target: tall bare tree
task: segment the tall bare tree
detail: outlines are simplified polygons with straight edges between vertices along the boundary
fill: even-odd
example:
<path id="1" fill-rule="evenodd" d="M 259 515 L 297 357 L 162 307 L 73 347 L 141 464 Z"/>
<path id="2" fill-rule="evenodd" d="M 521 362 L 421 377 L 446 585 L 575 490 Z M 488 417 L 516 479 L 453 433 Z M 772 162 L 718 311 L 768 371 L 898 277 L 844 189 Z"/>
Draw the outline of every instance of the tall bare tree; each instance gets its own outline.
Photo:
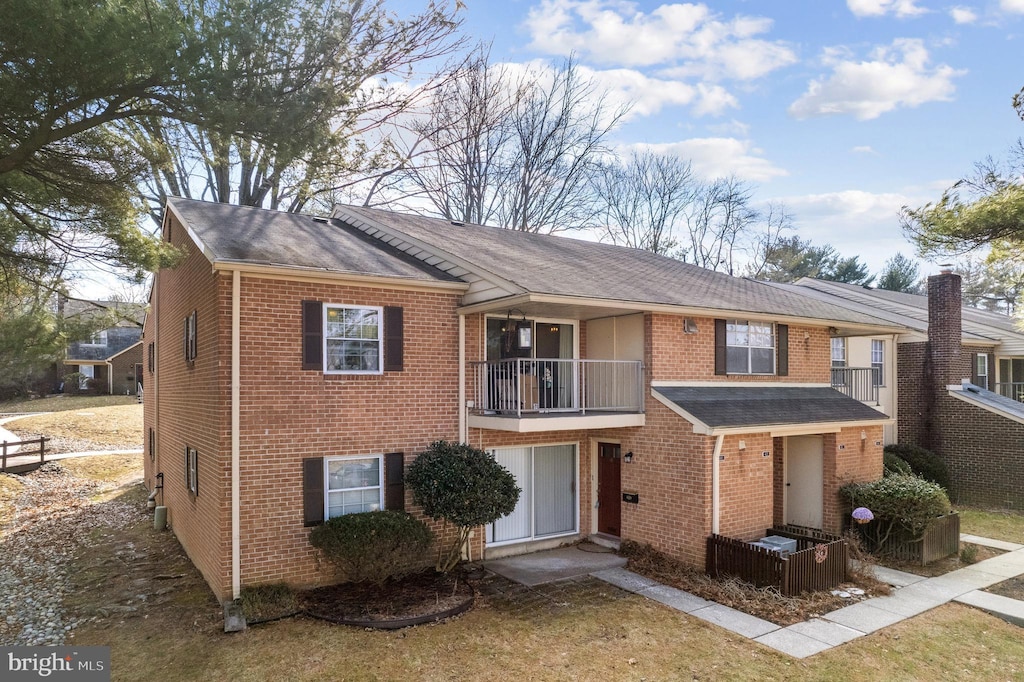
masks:
<path id="1" fill-rule="evenodd" d="M 604 140 L 626 111 L 610 107 L 604 93 L 582 73 L 577 63 L 570 58 L 557 69 L 513 72 L 510 68 L 491 64 L 485 47 L 480 49 L 434 102 L 419 131 L 428 152 L 403 175 L 408 183 L 407 193 L 427 198 L 432 212 L 452 220 L 490 224 L 522 231 L 549 233 L 588 225 L 596 209 L 589 184 L 601 157 L 608 153 Z"/>
<path id="2" fill-rule="evenodd" d="M 674 233 L 687 208 L 691 205 L 701 185 L 692 172 L 690 163 L 678 157 L 646 151 L 632 155 L 623 163 L 606 164 L 594 178 L 594 190 L 599 206 L 597 221 L 605 229 L 607 237 L 614 243 L 667 255 L 680 244 Z"/>

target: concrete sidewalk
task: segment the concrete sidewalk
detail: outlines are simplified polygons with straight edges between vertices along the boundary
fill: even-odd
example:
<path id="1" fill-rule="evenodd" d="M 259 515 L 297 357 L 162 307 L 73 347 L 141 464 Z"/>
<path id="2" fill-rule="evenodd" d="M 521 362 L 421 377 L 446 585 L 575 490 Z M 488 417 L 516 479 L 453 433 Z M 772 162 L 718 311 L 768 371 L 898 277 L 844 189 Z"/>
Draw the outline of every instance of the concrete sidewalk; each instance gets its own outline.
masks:
<path id="1" fill-rule="evenodd" d="M 1017 545 L 1017 549 L 974 565 L 932 578 L 881 568 L 876 569 L 876 578 L 895 586 L 891 595 L 861 601 L 811 620 L 784 627 L 659 583 L 622 568 L 615 568 L 594 572 L 593 576 L 625 590 L 648 598 L 746 637 L 796 658 L 804 658 L 866 635 L 951 601 L 955 601 L 980 608 L 1011 622 L 1024 623 L 1024 602 L 982 592 L 987 587 L 1024 574 L 1024 549 Z M 972 542 L 987 539 L 975 538 Z"/>

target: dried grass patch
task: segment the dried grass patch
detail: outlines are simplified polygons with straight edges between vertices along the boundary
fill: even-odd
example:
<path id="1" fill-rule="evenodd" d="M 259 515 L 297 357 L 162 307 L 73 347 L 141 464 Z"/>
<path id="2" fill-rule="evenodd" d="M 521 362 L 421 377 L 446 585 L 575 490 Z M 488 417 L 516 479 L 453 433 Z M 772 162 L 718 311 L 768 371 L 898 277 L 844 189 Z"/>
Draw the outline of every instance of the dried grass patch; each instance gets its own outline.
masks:
<path id="1" fill-rule="evenodd" d="M 851 599 L 845 599 L 827 592 L 806 593 L 796 597 L 785 596 L 775 587 L 758 587 L 734 577 L 713 578 L 699 570 L 669 557 L 646 545 L 624 541 L 620 552 L 629 559 L 629 570 L 711 601 L 716 602 L 783 626 L 792 625 L 854 603 Z M 865 591 L 865 597 L 888 593 L 888 586 L 873 579 L 863 579 L 858 582 L 846 583 L 838 588 L 857 587 Z"/>
<path id="2" fill-rule="evenodd" d="M 21 438 L 30 439 L 42 435 L 53 439 L 48 445 L 48 451 L 56 453 L 87 449 L 141 448 L 143 441 L 143 405 L 135 404 L 90 408 L 73 411 L 64 411 L 20 418 L 7 423 L 6 427 Z"/>
<path id="3" fill-rule="evenodd" d="M 23 492 L 23 484 L 21 480 L 18 476 L 10 474 L 0 474 L 0 531 L 2 531 L 13 517 L 18 496 Z"/>

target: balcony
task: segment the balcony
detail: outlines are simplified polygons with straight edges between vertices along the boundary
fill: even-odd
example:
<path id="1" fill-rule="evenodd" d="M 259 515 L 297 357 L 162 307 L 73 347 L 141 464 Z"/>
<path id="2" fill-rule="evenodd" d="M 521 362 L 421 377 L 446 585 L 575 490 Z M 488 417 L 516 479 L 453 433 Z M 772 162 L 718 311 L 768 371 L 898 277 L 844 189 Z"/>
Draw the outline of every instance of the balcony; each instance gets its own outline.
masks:
<path id="1" fill-rule="evenodd" d="M 508 359 L 500 361 L 471 363 L 474 386 L 469 425 L 473 427 L 522 432 L 639 426 L 644 425 L 643 363 L 636 361 L 584 360 L 576 359 Z"/>
<path id="2" fill-rule="evenodd" d="M 1001 395 L 1015 400 L 1020 402 L 1024 402 L 1024 382 L 1004 382 L 1004 383 L 995 383 L 995 392 Z"/>
<path id="3" fill-rule="evenodd" d="M 879 404 L 879 391 L 878 372 L 873 368 L 833 367 L 831 371 L 831 386 L 845 395 L 865 403 Z"/>

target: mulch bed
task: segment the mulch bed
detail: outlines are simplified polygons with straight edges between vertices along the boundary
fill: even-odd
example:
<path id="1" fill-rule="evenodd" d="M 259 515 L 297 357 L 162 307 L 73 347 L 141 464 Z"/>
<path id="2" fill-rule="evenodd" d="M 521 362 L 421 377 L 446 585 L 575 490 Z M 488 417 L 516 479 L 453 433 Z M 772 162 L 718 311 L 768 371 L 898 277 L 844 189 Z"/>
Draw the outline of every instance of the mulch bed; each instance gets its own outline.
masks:
<path id="1" fill-rule="evenodd" d="M 817 617 L 864 599 L 889 593 L 889 586 L 866 576 L 854 576 L 854 581 L 841 585 L 836 589 L 845 590 L 854 587 L 864 590 L 864 594 L 856 598 L 845 598 L 826 592 L 806 593 L 797 597 L 784 596 L 774 587 L 759 588 L 736 578 L 712 578 L 703 572 L 668 557 L 647 546 L 642 546 L 635 543 L 623 543 L 622 554 L 628 558 L 630 570 L 657 581 L 777 624 L 786 626 Z"/>
<path id="2" fill-rule="evenodd" d="M 447 575 L 427 570 L 399 580 L 389 581 L 381 586 L 365 583 L 344 583 L 290 594 L 282 593 L 262 600 L 253 599 L 246 611 L 247 620 L 253 624 L 274 620 L 301 612 L 312 617 L 333 623 L 385 629 L 399 628 L 443 619 L 467 610 L 472 604 L 475 593 L 463 573 L 456 571 Z"/>
<path id="3" fill-rule="evenodd" d="M 992 586 L 984 590 L 984 591 L 1013 599 L 1024 600 L 1024 576 L 1018 576 L 1018 577 L 1007 580 Z"/>

